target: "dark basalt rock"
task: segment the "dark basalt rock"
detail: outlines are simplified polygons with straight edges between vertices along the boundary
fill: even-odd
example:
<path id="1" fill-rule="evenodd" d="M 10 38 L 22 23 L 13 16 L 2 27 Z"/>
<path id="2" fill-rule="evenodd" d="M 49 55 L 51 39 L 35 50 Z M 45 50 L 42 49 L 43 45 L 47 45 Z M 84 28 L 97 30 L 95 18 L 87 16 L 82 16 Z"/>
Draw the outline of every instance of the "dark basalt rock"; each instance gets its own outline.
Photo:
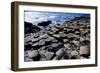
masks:
<path id="1" fill-rule="evenodd" d="M 51 25 L 49 24 L 52 24 L 52 21 L 44 21 L 37 24 L 37 26 L 32 24 L 33 23 L 25 22 L 24 21 L 25 27 L 25 37 L 24 35 L 25 53 L 24 60 L 25 62 L 32 61 L 39 61 L 56 60 L 60 60 L 77 59 L 85 59 L 83 58 L 87 59 L 90 58 L 90 18 L 88 17 L 81 16 L 83 17 L 77 17 L 69 21 L 65 21 L 63 24 L 59 24 Z M 26 52 L 28 51 L 31 51 L 29 52 L 28 53 L 27 55 Z M 30 50 L 34 50 L 37 52 L 32 51 Z"/>
<path id="2" fill-rule="evenodd" d="M 37 54 L 37 56 L 32 58 L 33 61 L 39 61 L 41 57 L 40 53 L 38 56 Z"/>
<path id="3" fill-rule="evenodd" d="M 45 26 L 43 27 L 47 26 L 53 22 L 51 21 L 43 21 L 43 22 L 36 24 L 39 26 Z"/>
<path id="4" fill-rule="evenodd" d="M 38 26 L 33 25 L 33 24 L 28 22 L 24 22 L 24 24 L 25 34 L 30 33 L 32 33 L 37 32 L 41 30 Z"/>

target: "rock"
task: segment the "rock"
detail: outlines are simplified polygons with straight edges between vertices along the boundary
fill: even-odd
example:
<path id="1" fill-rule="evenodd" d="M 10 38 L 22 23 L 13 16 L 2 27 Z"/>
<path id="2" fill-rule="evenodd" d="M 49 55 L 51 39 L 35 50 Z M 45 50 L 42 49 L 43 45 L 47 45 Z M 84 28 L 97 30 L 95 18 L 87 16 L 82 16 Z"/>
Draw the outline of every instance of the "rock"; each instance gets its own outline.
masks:
<path id="1" fill-rule="evenodd" d="M 34 34 L 34 38 L 38 38 L 39 37 L 39 33 L 35 33 L 37 34 Z"/>
<path id="2" fill-rule="evenodd" d="M 71 51 L 71 56 L 79 55 L 78 51 Z"/>
<path id="3" fill-rule="evenodd" d="M 77 55 L 73 55 L 75 56 L 71 56 L 71 59 L 79 59 L 81 58 Z"/>
<path id="4" fill-rule="evenodd" d="M 39 49 L 44 50 L 46 49 L 46 46 L 43 46 Z"/>
<path id="5" fill-rule="evenodd" d="M 27 50 L 31 50 L 33 48 L 32 44 L 26 44 L 24 50 L 26 51 Z"/>
<path id="6" fill-rule="evenodd" d="M 58 43 L 58 40 L 56 39 L 54 39 L 53 38 L 52 43 Z"/>
<path id="7" fill-rule="evenodd" d="M 38 41 L 40 39 L 38 38 L 33 38 L 30 40 L 34 43 Z"/>
<path id="8" fill-rule="evenodd" d="M 49 42 L 53 40 L 55 39 L 53 37 L 49 37 L 44 41 Z"/>
<path id="9" fill-rule="evenodd" d="M 67 55 L 70 59 L 71 57 L 71 51 L 73 50 L 69 49 L 66 49 L 65 51 L 65 55 Z"/>
<path id="10" fill-rule="evenodd" d="M 47 58 L 42 58 L 39 60 L 43 61 L 47 61 Z"/>
<path id="11" fill-rule="evenodd" d="M 80 42 L 84 41 L 86 39 L 84 37 L 80 37 Z"/>
<path id="12" fill-rule="evenodd" d="M 49 60 L 53 57 L 54 53 L 52 52 L 50 52 L 46 51 L 45 54 L 47 60 Z"/>
<path id="13" fill-rule="evenodd" d="M 40 50 L 39 53 L 40 54 L 42 58 L 47 58 L 45 56 L 46 50 Z"/>
<path id="14" fill-rule="evenodd" d="M 52 43 L 51 45 L 53 48 L 58 47 L 58 43 Z"/>
<path id="15" fill-rule="evenodd" d="M 64 31 L 67 31 L 67 28 L 63 28 Z"/>
<path id="16" fill-rule="evenodd" d="M 81 56 L 88 58 L 90 55 L 90 49 L 86 46 L 80 46 L 80 48 L 79 52 Z"/>
<path id="17" fill-rule="evenodd" d="M 25 34 L 29 33 L 33 33 L 37 32 L 41 30 L 38 26 L 34 25 L 33 24 L 28 22 L 24 22 L 24 26 L 25 30 L 24 32 Z"/>
<path id="18" fill-rule="evenodd" d="M 38 46 L 38 41 L 37 43 L 33 43 L 32 45 L 33 47 Z"/>
<path id="19" fill-rule="evenodd" d="M 39 53 L 37 56 L 38 57 L 34 57 L 32 58 L 33 60 L 34 61 L 40 61 L 41 57 Z"/>
<path id="20" fill-rule="evenodd" d="M 56 55 L 60 57 L 64 55 L 64 53 L 63 49 L 59 49 L 56 53 Z"/>
<path id="21" fill-rule="evenodd" d="M 58 60 L 59 58 L 59 56 L 55 56 L 52 60 Z"/>
<path id="22" fill-rule="evenodd" d="M 28 57 L 24 57 L 24 61 L 26 62 L 33 61 L 32 59 Z"/>
<path id="23" fill-rule="evenodd" d="M 46 32 L 49 34 L 47 35 L 53 35 L 55 33 L 51 31 Z"/>
<path id="24" fill-rule="evenodd" d="M 39 54 L 37 50 L 29 50 L 25 52 L 25 56 L 26 56 L 30 58 L 38 56 L 38 54 Z"/>
<path id="25" fill-rule="evenodd" d="M 65 59 L 69 59 L 69 56 L 65 54 L 63 57 Z"/>
<path id="26" fill-rule="evenodd" d="M 62 28 L 61 27 L 61 26 L 62 25 L 58 24 L 54 26 L 58 29 Z"/>
<path id="27" fill-rule="evenodd" d="M 47 21 L 43 21 L 37 24 L 38 26 L 42 26 L 45 27 L 52 23 L 53 22 L 49 20 Z"/>
<path id="28" fill-rule="evenodd" d="M 57 38 L 61 38 L 61 36 L 57 34 L 53 34 L 53 37 Z"/>
<path id="29" fill-rule="evenodd" d="M 64 44 L 65 43 L 69 41 L 68 39 L 63 39 Z"/>
<path id="30" fill-rule="evenodd" d="M 69 43 L 65 43 L 64 46 L 65 48 L 70 49 L 70 44 Z"/>
<path id="31" fill-rule="evenodd" d="M 78 41 L 74 41 L 76 40 L 72 41 L 72 43 L 73 43 L 77 46 L 81 45 L 80 44 L 80 42 Z"/>
<path id="32" fill-rule="evenodd" d="M 87 59 L 85 57 L 81 56 L 80 59 Z"/>
<path id="33" fill-rule="evenodd" d="M 60 30 L 54 27 L 50 30 L 53 32 L 56 32 Z"/>
<path id="34" fill-rule="evenodd" d="M 58 46 L 63 46 L 63 43 L 61 42 L 57 43 L 60 45 Z"/>
<path id="35" fill-rule="evenodd" d="M 63 32 L 59 32 L 59 36 L 63 38 L 67 37 L 67 35 Z"/>
<path id="36" fill-rule="evenodd" d="M 41 45 L 39 46 L 44 45 L 45 45 L 45 39 L 41 39 L 40 41 L 39 39 L 38 45 Z"/>
<path id="37" fill-rule="evenodd" d="M 90 34 L 90 18 L 84 17 L 76 17 L 74 18 L 69 21 L 64 20 L 66 21 L 65 22 L 60 24 L 56 24 L 52 23 L 52 25 L 47 24 L 47 21 L 44 21 L 40 23 L 37 24 L 39 25 L 34 25 L 31 23 L 26 23 L 31 25 L 27 25 L 28 27 L 25 26 L 27 31 L 27 32 L 23 33 L 25 34 L 24 37 L 24 41 L 25 53 L 24 58 L 25 56 L 25 61 L 39 61 L 56 60 L 62 60 L 73 59 L 90 58 L 90 37 L 91 39 Z M 30 27 L 31 29 L 31 30 L 29 29 Z M 45 23 L 45 27 L 44 25 Z"/>
<path id="38" fill-rule="evenodd" d="M 46 34 L 40 35 L 41 40 L 42 39 L 45 39 L 49 37 L 49 35 L 45 33 Z"/>

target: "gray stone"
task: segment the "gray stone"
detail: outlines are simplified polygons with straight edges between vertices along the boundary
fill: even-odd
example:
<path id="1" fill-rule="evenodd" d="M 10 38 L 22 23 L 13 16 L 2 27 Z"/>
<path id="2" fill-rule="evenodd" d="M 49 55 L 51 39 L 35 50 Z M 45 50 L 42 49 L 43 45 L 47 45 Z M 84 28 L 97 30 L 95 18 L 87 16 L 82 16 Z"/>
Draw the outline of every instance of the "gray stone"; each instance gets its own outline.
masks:
<path id="1" fill-rule="evenodd" d="M 46 50 L 40 50 L 39 53 L 40 54 L 42 58 L 47 58 L 45 56 Z"/>
<path id="2" fill-rule="evenodd" d="M 61 36 L 57 34 L 53 34 L 53 37 L 60 38 Z"/>
<path id="3" fill-rule="evenodd" d="M 46 51 L 45 54 L 47 60 L 49 60 L 53 57 L 54 53 L 52 52 L 50 52 Z"/>
<path id="4" fill-rule="evenodd" d="M 32 45 L 33 47 L 38 46 L 38 42 L 34 43 Z"/>
<path id="5" fill-rule="evenodd" d="M 60 29 L 58 29 L 54 27 L 50 30 L 54 32 L 55 32 L 59 30 Z"/>
<path id="6" fill-rule="evenodd" d="M 71 51 L 71 56 L 79 55 L 78 51 L 74 50 L 76 51 Z"/>
<path id="7" fill-rule="evenodd" d="M 39 37 L 39 33 L 35 33 L 37 34 L 34 34 L 34 38 L 38 38 Z"/>
<path id="8" fill-rule="evenodd" d="M 79 41 L 74 41 L 76 40 L 72 41 L 76 46 L 79 46 L 80 45 Z"/>
<path id="9" fill-rule="evenodd" d="M 89 55 L 90 53 L 90 49 L 86 46 L 80 46 L 80 52 L 79 50 L 80 55 Z"/>
<path id="10" fill-rule="evenodd" d="M 46 46 L 43 46 L 39 49 L 43 50 L 46 49 Z"/>
<path id="11" fill-rule="evenodd" d="M 43 61 L 47 61 L 47 59 L 46 58 L 42 58 L 39 60 Z"/>
<path id="12" fill-rule="evenodd" d="M 25 52 L 25 56 L 26 56 L 30 58 L 35 57 L 39 54 L 37 50 L 29 50 Z"/>
<path id="13" fill-rule="evenodd" d="M 41 39 L 40 41 L 39 39 L 38 45 L 41 45 L 39 46 L 44 45 L 45 45 L 45 39 Z"/>
<path id="14" fill-rule="evenodd" d="M 52 59 L 54 60 L 58 60 L 59 56 L 56 56 Z"/>
<path id="15" fill-rule="evenodd" d="M 80 59 L 87 59 L 85 57 L 81 56 Z"/>
<path id="16" fill-rule="evenodd" d="M 59 41 L 57 39 L 53 39 L 52 41 L 53 43 L 57 43 Z"/>
<path id="17" fill-rule="evenodd" d="M 52 43 L 51 46 L 55 48 L 56 47 L 58 47 L 58 43 Z"/>
<path id="18" fill-rule="evenodd" d="M 69 43 L 65 43 L 64 46 L 65 48 L 70 49 L 70 44 Z"/>
<path id="19" fill-rule="evenodd" d="M 63 37 L 67 37 L 67 35 L 63 32 L 59 32 L 60 37 L 65 38 Z"/>
<path id="20" fill-rule="evenodd" d="M 63 39 L 64 44 L 65 43 L 69 41 L 68 39 Z"/>
<path id="21" fill-rule="evenodd" d="M 24 61 L 26 62 L 33 61 L 32 59 L 28 57 L 24 57 Z"/>
<path id="22" fill-rule="evenodd" d="M 44 41 L 49 42 L 53 40 L 55 39 L 53 37 L 49 37 Z"/>
<path id="23" fill-rule="evenodd" d="M 45 33 L 46 34 L 41 35 L 43 34 L 40 35 L 40 39 L 44 39 L 48 38 L 49 35 Z"/>
<path id="24" fill-rule="evenodd" d="M 64 50 L 63 49 L 59 49 L 56 53 L 57 56 L 62 56 L 64 54 Z"/>

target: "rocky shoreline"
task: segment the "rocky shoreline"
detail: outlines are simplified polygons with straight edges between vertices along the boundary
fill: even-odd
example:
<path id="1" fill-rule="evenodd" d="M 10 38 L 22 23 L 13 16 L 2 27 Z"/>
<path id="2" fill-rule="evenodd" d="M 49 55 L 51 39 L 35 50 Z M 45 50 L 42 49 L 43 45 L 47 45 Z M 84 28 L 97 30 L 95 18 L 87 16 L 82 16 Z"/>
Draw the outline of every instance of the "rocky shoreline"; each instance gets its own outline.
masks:
<path id="1" fill-rule="evenodd" d="M 82 17 L 77 17 L 72 20 L 68 21 L 66 21 L 62 24 L 57 24 L 50 26 L 50 25 L 43 27 L 45 26 L 34 26 L 30 23 L 26 23 L 24 24 L 28 26 L 25 26 L 24 46 L 25 46 L 24 56 L 24 60 L 25 62 L 32 61 L 40 61 L 57 60 L 62 60 L 79 59 L 86 59 L 90 58 L 90 18 L 88 17 L 82 16 L 84 17 L 80 16 Z M 45 23 L 46 25 L 46 22 Z"/>

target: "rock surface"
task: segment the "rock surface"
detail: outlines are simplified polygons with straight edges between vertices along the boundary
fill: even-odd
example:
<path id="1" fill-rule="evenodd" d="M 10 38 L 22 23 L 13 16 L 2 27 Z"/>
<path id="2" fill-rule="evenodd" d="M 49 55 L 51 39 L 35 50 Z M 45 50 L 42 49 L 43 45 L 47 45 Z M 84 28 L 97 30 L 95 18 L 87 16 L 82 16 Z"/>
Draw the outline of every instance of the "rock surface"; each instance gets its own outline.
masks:
<path id="1" fill-rule="evenodd" d="M 25 48 L 24 57 L 24 61 L 40 61 L 55 60 L 59 60 L 66 59 L 64 60 L 71 59 L 88 59 L 90 56 L 90 18 L 88 17 L 77 17 L 69 21 L 66 21 L 62 24 L 49 25 L 49 24 L 50 23 L 46 24 L 48 22 L 39 23 L 39 26 L 33 26 L 31 23 L 25 23 L 25 31 L 24 42 Z M 45 26 L 42 25 L 45 24 Z M 27 25 L 29 24 L 29 26 Z"/>

